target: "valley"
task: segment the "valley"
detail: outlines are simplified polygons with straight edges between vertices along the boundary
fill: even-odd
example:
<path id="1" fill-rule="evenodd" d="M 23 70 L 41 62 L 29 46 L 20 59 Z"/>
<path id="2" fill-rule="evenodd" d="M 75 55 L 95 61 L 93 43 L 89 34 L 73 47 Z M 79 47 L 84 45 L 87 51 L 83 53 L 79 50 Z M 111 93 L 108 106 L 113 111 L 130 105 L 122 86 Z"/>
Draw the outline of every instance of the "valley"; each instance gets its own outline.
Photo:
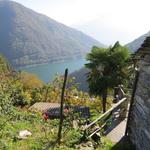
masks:
<path id="1" fill-rule="evenodd" d="M 57 63 L 51 63 L 39 65 L 31 67 L 23 67 L 19 70 L 23 70 L 26 71 L 30 73 L 36 74 L 41 80 L 47 83 L 47 82 L 51 81 L 55 78 L 56 74 L 60 75 L 64 74 L 65 67 L 66 68 L 70 69 L 69 70 L 69 74 L 77 70 L 78 70 L 83 67 L 86 62 L 86 60 L 82 58 L 77 58 L 79 59 L 72 59 Z"/>

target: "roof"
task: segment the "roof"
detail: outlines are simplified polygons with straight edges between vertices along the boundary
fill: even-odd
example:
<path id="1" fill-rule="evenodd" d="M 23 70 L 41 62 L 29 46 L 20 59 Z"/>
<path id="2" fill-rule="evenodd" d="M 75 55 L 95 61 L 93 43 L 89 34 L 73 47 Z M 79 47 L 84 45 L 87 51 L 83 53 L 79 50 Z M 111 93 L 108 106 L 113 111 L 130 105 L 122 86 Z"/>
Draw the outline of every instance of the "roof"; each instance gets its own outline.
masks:
<path id="1" fill-rule="evenodd" d="M 34 110 L 42 112 L 44 112 L 51 108 L 56 108 L 60 107 L 60 104 L 58 103 L 50 103 L 42 102 L 38 102 L 36 103 L 29 108 L 29 110 Z"/>
<path id="2" fill-rule="evenodd" d="M 142 54 L 150 54 L 150 37 L 147 37 L 144 41 L 140 48 L 137 50 L 137 53 Z"/>

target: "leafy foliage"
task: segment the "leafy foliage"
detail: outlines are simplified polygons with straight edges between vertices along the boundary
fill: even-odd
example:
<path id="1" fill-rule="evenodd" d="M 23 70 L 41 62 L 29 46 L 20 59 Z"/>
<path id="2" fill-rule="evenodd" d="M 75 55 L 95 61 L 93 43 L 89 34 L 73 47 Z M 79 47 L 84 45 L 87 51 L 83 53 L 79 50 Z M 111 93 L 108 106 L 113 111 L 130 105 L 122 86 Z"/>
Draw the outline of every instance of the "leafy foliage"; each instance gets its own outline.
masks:
<path id="1" fill-rule="evenodd" d="M 11 69 L 8 64 L 6 60 L 1 56 L 0 57 L 1 64 L 0 68 L 1 72 L 0 73 L 1 80 L 0 81 L 0 149 L 17 149 L 21 150 L 28 149 L 35 149 L 40 150 L 47 147 L 49 144 L 53 143 L 57 139 L 58 125 L 59 120 L 55 119 L 56 120 L 49 120 L 45 121 L 42 117 L 42 113 L 35 113 L 27 111 L 28 106 L 32 105 L 34 103 L 39 101 L 48 102 L 60 102 L 60 97 L 62 86 L 63 81 L 63 77 L 57 75 L 55 79 L 52 83 L 44 84 L 39 80 L 38 80 L 36 76 L 29 74 L 25 72 L 18 72 Z M 64 121 L 63 132 L 62 144 L 60 147 L 66 149 L 76 149 L 76 144 L 78 144 L 83 134 L 79 127 L 81 127 L 87 120 L 83 118 L 82 120 L 78 113 L 73 113 L 73 111 L 68 111 L 70 112 L 66 112 Z M 72 85 L 67 87 L 65 94 L 65 103 L 72 106 L 79 105 L 90 106 L 92 115 L 100 114 L 101 110 L 101 106 L 99 103 L 98 97 L 91 97 L 86 93 L 77 90 L 77 85 Z M 20 140 L 18 137 L 18 132 L 25 129 L 32 132 L 32 136 L 25 140 Z M 78 128 L 76 129 L 73 128 L 73 122 L 75 119 L 78 120 Z M 74 81 L 73 77 L 68 79 L 68 84 Z M 60 149 L 57 144 L 55 149 Z"/>
<path id="2" fill-rule="evenodd" d="M 87 61 L 89 61 L 85 66 L 90 69 L 89 73 L 87 75 L 87 80 L 89 84 L 90 93 L 96 95 L 102 96 L 103 97 L 103 101 L 106 101 L 107 95 L 107 90 L 112 88 L 120 84 L 124 84 L 127 80 L 129 76 L 128 74 L 129 72 L 129 64 L 130 54 L 127 48 L 120 45 L 117 41 L 113 47 L 105 48 L 103 48 L 93 47 L 91 51 L 87 56 Z M 105 106 L 102 108 L 105 109 Z"/>
<path id="3" fill-rule="evenodd" d="M 20 80 L 23 85 L 25 89 L 33 89 L 42 87 L 44 84 L 35 74 L 28 73 L 24 71 L 23 71 L 21 72 L 20 73 Z"/>

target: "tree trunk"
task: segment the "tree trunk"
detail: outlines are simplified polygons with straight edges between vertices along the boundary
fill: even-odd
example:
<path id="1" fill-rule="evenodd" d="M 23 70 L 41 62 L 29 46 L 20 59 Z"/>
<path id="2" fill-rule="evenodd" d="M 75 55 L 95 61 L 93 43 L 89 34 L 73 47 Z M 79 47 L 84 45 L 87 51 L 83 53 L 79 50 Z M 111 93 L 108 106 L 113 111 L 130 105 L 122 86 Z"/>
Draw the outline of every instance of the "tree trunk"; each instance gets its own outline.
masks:
<path id="1" fill-rule="evenodd" d="M 103 92 L 102 97 L 102 101 L 103 113 L 107 112 L 106 111 L 106 107 L 107 97 L 107 90 L 106 88 Z"/>

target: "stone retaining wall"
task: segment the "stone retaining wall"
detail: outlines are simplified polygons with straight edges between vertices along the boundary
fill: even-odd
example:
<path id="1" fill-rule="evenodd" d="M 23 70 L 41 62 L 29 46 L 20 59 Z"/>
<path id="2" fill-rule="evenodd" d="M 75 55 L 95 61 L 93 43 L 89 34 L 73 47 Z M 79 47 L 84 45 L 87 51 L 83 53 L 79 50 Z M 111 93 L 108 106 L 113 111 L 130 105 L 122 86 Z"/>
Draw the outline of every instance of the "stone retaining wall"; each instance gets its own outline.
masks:
<path id="1" fill-rule="evenodd" d="M 146 54 L 140 61 L 140 68 L 138 81 L 136 90 L 134 98 L 134 101 L 130 118 L 129 127 L 128 133 L 131 141 L 136 147 L 136 150 L 150 150 L 150 54 Z"/>

